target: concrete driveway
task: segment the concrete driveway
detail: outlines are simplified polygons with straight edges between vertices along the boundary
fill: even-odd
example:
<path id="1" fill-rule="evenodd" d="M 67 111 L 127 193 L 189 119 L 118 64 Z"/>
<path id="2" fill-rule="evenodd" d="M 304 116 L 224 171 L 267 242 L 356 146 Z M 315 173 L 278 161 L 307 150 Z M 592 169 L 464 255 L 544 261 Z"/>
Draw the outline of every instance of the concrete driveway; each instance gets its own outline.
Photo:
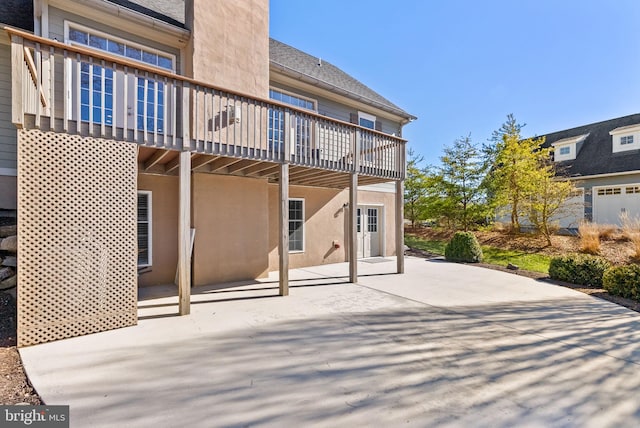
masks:
<path id="1" fill-rule="evenodd" d="M 206 288 L 193 297 L 192 316 L 175 317 L 177 298 L 145 296 L 140 302 L 140 324 L 133 327 L 26 348 L 20 351 L 30 379 L 47 404 L 70 404 L 72 426 L 167 427 L 263 426 L 464 426 L 468 427 L 557 426 L 601 427 L 639 426 L 640 420 L 640 314 L 565 288 L 478 267 L 408 257 L 405 275 L 392 275 L 396 260 L 360 264 L 360 285 L 347 284 L 347 263 L 291 271 L 291 296 L 277 298 L 277 278 L 249 284 Z"/>

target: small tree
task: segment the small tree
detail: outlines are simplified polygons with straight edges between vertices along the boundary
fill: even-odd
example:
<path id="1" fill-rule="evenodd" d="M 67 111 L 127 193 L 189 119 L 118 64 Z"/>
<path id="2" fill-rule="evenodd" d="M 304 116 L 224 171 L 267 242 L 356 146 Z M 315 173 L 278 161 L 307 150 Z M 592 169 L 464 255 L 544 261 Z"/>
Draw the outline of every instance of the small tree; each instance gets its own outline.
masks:
<path id="1" fill-rule="evenodd" d="M 481 185 L 484 177 L 484 166 L 477 146 L 473 144 L 470 137 L 463 137 L 454 141 L 453 145 L 444 147 L 444 155 L 440 157 L 441 163 L 437 176 L 433 184 L 440 187 L 442 198 L 440 206 L 441 215 L 449 220 L 449 223 L 466 231 L 480 219 L 484 218 L 486 213 L 485 193 Z"/>
<path id="2" fill-rule="evenodd" d="M 404 207 L 405 217 L 411 221 L 412 228 L 417 222 L 424 219 L 427 202 L 427 175 L 424 170 L 420 168 L 420 164 L 424 161 L 423 157 L 417 154 L 410 148 L 407 154 L 409 159 L 407 163 L 404 187 Z"/>
<path id="3" fill-rule="evenodd" d="M 509 115 L 506 122 L 499 128 L 505 132 L 498 131 L 494 136 L 502 135 L 502 142 L 496 144 L 487 157 L 491 168 L 487 181 L 487 185 L 491 190 L 491 195 L 495 206 L 505 208 L 509 210 L 512 231 L 520 232 L 520 219 L 527 214 L 527 202 L 536 191 L 540 177 L 540 166 L 546 164 L 551 155 L 551 149 L 542 148 L 545 139 L 521 139 L 520 131 L 524 125 L 518 125 L 513 115 Z"/>
<path id="4" fill-rule="evenodd" d="M 536 190 L 532 192 L 526 204 L 528 207 L 528 219 L 546 239 L 548 245 L 552 245 L 551 240 L 551 223 L 553 218 L 561 216 L 563 213 L 571 208 L 565 203 L 575 189 L 574 184 L 570 181 L 556 176 L 556 168 L 552 161 L 548 159 L 545 164 L 541 165 L 535 180 Z"/>

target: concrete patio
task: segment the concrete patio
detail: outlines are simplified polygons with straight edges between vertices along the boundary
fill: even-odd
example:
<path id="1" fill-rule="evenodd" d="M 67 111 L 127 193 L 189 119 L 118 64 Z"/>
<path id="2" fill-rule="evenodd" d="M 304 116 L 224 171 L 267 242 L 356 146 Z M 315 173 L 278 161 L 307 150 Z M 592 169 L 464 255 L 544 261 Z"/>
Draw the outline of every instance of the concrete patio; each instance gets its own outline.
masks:
<path id="1" fill-rule="evenodd" d="M 250 426 L 465 426 L 482 427 L 541 426 L 638 426 L 640 422 L 640 314 L 565 288 L 492 270 L 408 257 L 405 275 L 393 275 L 395 259 L 359 262 L 360 284 L 348 284 L 348 264 L 328 265 L 291 271 L 291 296 L 277 297 L 277 278 L 247 283 L 195 289 L 191 316 L 177 317 L 177 297 L 161 297 L 171 289 L 155 289 L 140 297 L 138 326 L 20 349 L 29 378 L 46 403 L 71 405 L 71 426 L 181 427 Z"/>

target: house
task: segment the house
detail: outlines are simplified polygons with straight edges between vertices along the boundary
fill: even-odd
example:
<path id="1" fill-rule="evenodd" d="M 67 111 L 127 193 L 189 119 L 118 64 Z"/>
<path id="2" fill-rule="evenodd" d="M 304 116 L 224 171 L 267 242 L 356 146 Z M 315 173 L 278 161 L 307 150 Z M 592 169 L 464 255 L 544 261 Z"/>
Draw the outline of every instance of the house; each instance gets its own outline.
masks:
<path id="1" fill-rule="evenodd" d="M 632 218 L 640 217 L 640 113 L 582 126 L 545 135 L 545 147 L 554 147 L 554 159 L 561 173 L 575 182 L 579 192 L 567 201 L 573 206 L 571 215 L 560 220 L 562 227 L 575 228 L 583 218 L 595 223 L 621 225 L 620 214 L 625 214 Z"/>
<path id="2" fill-rule="evenodd" d="M 264 277 L 271 271 L 279 271 L 279 295 L 288 294 L 288 268 L 348 261 L 350 281 L 357 281 L 357 258 L 397 255 L 397 272 L 403 272 L 403 188 L 406 140 L 402 139 L 402 126 L 416 118 L 328 62 L 268 38 L 268 0 L 135 0 L 10 0 L 0 5 L 0 20 L 7 25 L 0 35 L 0 138 L 0 177 L 3 209 L 14 208 L 18 213 L 18 343 L 23 346 L 137 324 L 137 288 L 178 282 L 180 314 L 189 314 L 191 286 Z"/>

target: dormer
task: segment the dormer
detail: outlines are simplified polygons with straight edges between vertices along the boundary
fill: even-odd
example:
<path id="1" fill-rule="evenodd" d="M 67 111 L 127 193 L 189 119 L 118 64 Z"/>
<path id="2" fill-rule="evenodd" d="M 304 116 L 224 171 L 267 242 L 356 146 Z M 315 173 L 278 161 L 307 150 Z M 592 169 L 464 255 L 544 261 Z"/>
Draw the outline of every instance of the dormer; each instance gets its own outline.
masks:
<path id="1" fill-rule="evenodd" d="M 576 159 L 577 154 L 581 146 L 583 141 L 587 138 L 589 134 L 584 134 L 579 136 L 562 139 L 555 142 L 551 144 L 554 149 L 554 160 L 558 162 Z"/>
<path id="2" fill-rule="evenodd" d="M 640 149 L 640 124 L 637 124 L 628 126 L 616 128 L 609 132 L 613 139 L 612 144 L 612 152 L 614 153 L 627 151 Z"/>

